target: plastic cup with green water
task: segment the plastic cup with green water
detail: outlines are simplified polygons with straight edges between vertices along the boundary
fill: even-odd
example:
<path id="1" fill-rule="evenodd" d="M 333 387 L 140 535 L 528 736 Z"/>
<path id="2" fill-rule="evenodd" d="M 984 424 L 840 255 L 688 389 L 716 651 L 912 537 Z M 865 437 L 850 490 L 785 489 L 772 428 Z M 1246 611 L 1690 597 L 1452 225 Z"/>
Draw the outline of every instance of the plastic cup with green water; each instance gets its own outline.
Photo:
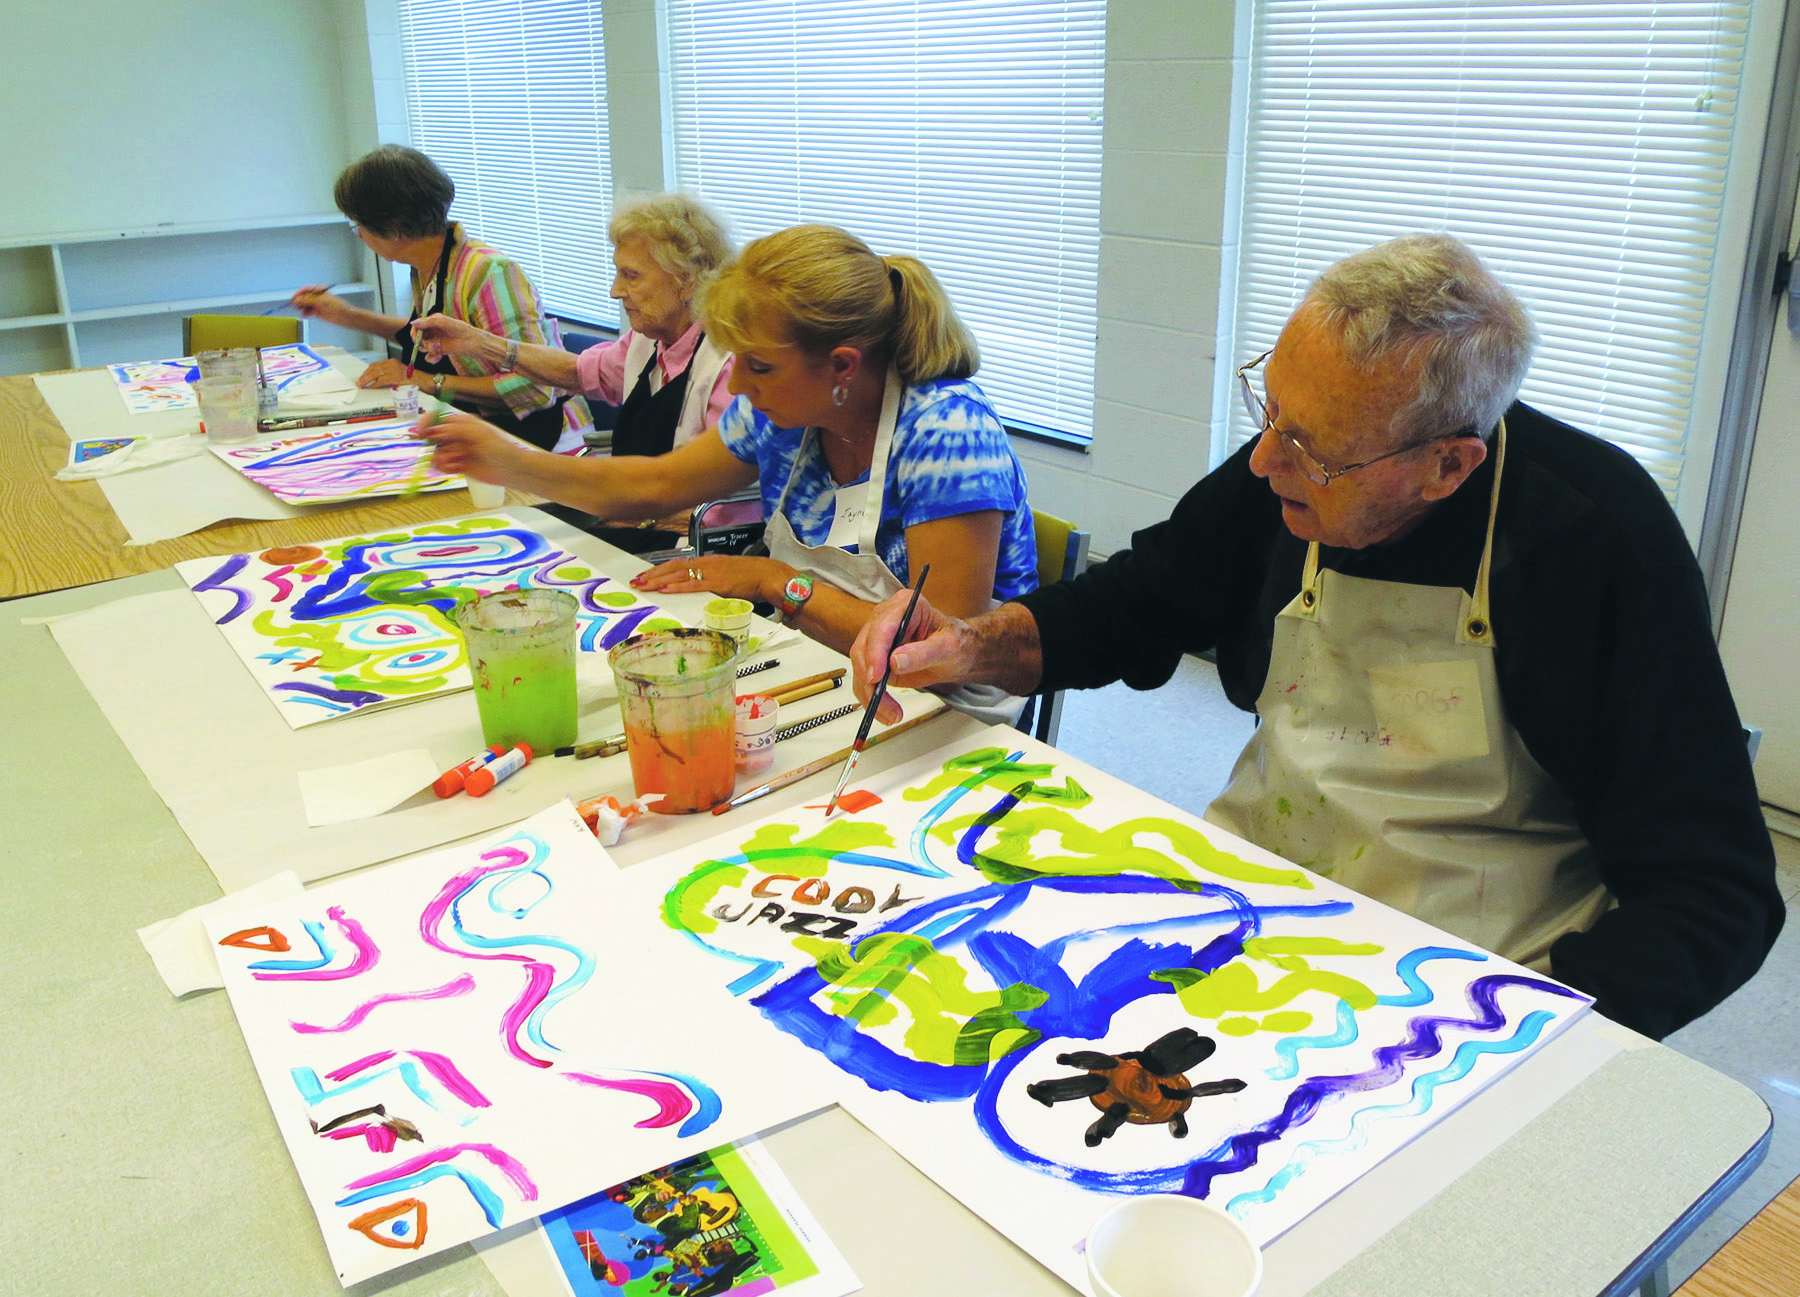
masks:
<path id="1" fill-rule="evenodd" d="M 465 640 L 485 745 L 510 747 L 523 740 L 536 753 L 546 754 L 574 743 L 577 735 L 576 652 L 577 601 L 567 592 L 541 589 L 488 592 L 461 606 L 454 618 Z"/>

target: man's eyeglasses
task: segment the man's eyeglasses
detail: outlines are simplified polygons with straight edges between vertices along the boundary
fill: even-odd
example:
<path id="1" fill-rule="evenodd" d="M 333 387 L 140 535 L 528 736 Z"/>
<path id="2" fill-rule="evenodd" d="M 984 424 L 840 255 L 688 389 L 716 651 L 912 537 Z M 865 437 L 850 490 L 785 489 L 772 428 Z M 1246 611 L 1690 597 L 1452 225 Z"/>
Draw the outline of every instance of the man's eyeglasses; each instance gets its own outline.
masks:
<path id="1" fill-rule="evenodd" d="M 1258 436 L 1267 431 L 1275 431 L 1304 477 L 1315 485 L 1326 486 L 1335 479 L 1357 470 L 1435 442 L 1475 435 L 1474 427 L 1467 427 L 1390 451 L 1372 458 L 1333 469 L 1327 469 L 1292 435 L 1275 428 L 1266 405 L 1251 383 L 1249 372 L 1264 363 L 1273 352 L 1273 347 L 1237 369 L 1236 373 L 1244 406 L 1251 420 L 1258 427 Z"/>

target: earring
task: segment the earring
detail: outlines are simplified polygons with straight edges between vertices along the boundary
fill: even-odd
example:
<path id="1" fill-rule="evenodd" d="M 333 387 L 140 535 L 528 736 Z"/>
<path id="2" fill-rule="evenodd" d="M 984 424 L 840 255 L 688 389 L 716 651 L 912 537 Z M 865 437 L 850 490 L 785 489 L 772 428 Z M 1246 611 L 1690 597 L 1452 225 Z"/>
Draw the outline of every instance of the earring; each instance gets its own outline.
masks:
<path id="1" fill-rule="evenodd" d="M 839 384 L 832 389 L 831 396 L 834 405 L 838 406 L 842 406 L 846 403 L 848 395 L 847 385 Z"/>

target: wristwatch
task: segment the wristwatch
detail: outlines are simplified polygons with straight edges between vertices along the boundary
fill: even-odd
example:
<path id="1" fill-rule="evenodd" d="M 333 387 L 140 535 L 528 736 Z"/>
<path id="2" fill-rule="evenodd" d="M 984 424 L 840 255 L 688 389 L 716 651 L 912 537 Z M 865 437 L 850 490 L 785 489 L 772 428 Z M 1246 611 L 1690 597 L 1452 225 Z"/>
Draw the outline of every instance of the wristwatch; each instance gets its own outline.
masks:
<path id="1" fill-rule="evenodd" d="M 814 587 L 814 578 L 810 573 L 801 572 L 796 574 L 787 581 L 781 593 L 780 610 L 784 621 L 791 625 L 812 595 Z"/>

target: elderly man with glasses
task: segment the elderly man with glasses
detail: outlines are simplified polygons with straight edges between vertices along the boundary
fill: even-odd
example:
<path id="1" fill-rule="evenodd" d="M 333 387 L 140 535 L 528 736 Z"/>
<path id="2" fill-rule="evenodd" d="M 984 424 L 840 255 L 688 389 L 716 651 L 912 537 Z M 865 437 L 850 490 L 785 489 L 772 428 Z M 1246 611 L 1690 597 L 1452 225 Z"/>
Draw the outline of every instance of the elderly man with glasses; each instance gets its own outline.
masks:
<path id="1" fill-rule="evenodd" d="M 1521 305 L 1466 246 L 1445 235 L 1410 235 L 1338 261 L 1316 280 L 1272 347 L 1237 373 L 1259 436 L 1189 491 L 1168 520 L 1135 533 L 1131 547 L 1080 576 L 962 622 L 921 605 L 894 660 L 894 683 L 916 687 L 952 680 L 991 683 L 1011 691 L 1166 683 L 1184 653 L 1215 649 L 1226 694 L 1261 723 L 1207 819 L 1286 858 L 1594 995 L 1600 1011 L 1658 1039 L 1708 1010 L 1756 972 L 1785 915 L 1739 721 L 1719 661 L 1699 567 L 1661 490 L 1627 454 L 1516 401 L 1536 339 Z M 853 652 L 859 694 L 881 676 L 904 603 L 894 599 L 867 624 Z"/>

